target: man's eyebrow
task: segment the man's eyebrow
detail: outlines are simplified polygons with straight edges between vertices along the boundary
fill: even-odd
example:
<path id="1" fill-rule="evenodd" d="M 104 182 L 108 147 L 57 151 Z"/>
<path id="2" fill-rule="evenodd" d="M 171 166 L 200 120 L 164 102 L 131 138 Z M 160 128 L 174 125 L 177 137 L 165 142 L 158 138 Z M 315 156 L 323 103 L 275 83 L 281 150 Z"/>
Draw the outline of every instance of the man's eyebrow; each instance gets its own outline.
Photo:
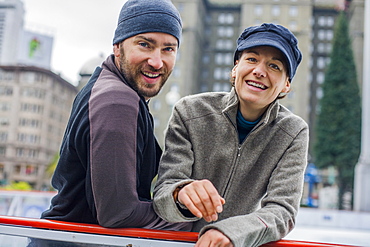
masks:
<path id="1" fill-rule="evenodd" d="M 177 48 L 178 44 L 177 42 L 175 43 L 164 43 L 164 46 L 176 46 Z"/>
<path id="2" fill-rule="evenodd" d="M 136 39 L 143 39 L 151 43 L 156 44 L 157 43 L 154 39 L 150 38 L 149 38 L 145 36 L 144 36 L 139 35 L 134 38 Z"/>
<path id="3" fill-rule="evenodd" d="M 157 41 L 151 38 L 145 36 L 139 35 L 135 37 L 137 38 L 135 39 L 142 39 L 146 41 L 155 45 L 157 45 Z M 162 45 L 167 46 L 176 46 L 178 45 L 176 41 L 176 43 L 167 42 L 169 43 L 165 43 Z"/>

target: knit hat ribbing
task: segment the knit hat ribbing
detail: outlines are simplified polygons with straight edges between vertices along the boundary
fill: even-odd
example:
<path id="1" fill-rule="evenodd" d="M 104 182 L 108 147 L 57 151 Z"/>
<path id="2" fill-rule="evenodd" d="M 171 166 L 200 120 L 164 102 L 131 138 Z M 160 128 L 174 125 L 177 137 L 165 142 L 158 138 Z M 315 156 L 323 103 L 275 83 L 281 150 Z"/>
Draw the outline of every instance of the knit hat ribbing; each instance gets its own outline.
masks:
<path id="1" fill-rule="evenodd" d="M 179 12 L 170 0 L 128 0 L 123 6 L 120 13 L 117 26 L 112 44 L 116 44 L 126 39 L 141 33 L 158 32 L 166 33 L 174 36 L 180 45 L 180 43 L 182 28 L 182 21 Z"/>

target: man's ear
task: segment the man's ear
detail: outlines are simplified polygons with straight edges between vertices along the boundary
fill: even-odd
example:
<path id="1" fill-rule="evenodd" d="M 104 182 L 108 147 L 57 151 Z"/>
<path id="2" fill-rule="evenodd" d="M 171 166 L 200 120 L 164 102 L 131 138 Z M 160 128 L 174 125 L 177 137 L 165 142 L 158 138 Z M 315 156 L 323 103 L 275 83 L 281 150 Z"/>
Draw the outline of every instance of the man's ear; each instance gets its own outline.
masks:
<path id="1" fill-rule="evenodd" d="M 115 57 L 120 57 L 120 50 L 119 43 L 115 44 L 113 46 L 113 52 Z"/>

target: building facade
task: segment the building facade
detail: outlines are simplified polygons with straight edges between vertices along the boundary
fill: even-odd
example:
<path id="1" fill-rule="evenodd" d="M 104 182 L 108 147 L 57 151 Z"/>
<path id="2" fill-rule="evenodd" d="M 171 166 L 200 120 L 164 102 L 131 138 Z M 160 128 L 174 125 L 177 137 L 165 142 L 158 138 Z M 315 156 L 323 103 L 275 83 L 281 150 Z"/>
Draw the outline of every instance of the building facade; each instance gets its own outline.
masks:
<path id="1" fill-rule="evenodd" d="M 0 180 L 4 184 L 14 181 L 26 181 L 36 189 L 40 190 L 50 186 L 50 179 L 45 172 L 47 167 L 58 153 L 65 129 L 70 113 L 73 100 L 77 93 L 77 89 L 59 76 L 48 70 L 31 66 L 0 66 Z"/>
<path id="2" fill-rule="evenodd" d="M 17 55 L 18 43 L 23 27 L 23 23 L 24 9 L 23 4 L 21 0 L 2 0 L 0 3 L 0 64 L 5 65 L 12 65 L 16 64 L 17 60 Z"/>
<path id="3" fill-rule="evenodd" d="M 238 36 L 247 27 L 265 22 L 270 22 L 282 25 L 288 28 L 295 34 L 299 41 L 299 47 L 303 55 L 303 60 L 292 83 L 292 91 L 280 102 L 308 122 L 310 126 L 310 144 L 314 143 L 314 131 L 319 101 L 322 96 L 321 84 L 324 80 L 325 70 L 329 60 L 335 20 L 339 10 L 345 6 L 349 7 L 349 13 L 354 52 L 358 71 L 361 76 L 363 37 L 363 12 L 364 0 L 341 1 L 331 0 L 234 0 L 227 1 L 216 0 L 171 0 L 179 10 L 183 20 L 183 36 L 175 68 L 167 83 L 159 95 L 151 100 L 150 104 L 155 120 L 156 134 L 160 143 L 163 144 L 164 133 L 170 116 L 173 104 L 181 97 L 191 94 L 208 91 L 230 91 L 230 73 L 233 66 L 233 56 Z M 359 83 L 361 86 L 361 80 L 359 76 Z"/>

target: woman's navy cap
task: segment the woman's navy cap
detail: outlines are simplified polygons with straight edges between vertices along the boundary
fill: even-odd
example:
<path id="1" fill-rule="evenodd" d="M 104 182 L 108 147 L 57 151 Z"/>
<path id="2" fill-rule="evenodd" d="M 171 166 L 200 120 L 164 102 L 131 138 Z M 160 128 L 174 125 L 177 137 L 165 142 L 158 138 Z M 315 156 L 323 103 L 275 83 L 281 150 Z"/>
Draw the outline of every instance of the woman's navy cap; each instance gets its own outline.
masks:
<path id="1" fill-rule="evenodd" d="M 177 38 L 179 45 L 180 43 L 182 28 L 182 21 L 179 12 L 170 0 L 128 0 L 123 6 L 120 13 L 117 26 L 113 40 L 113 44 L 116 44 L 128 38 L 142 33 L 155 32 L 160 32 L 172 35 Z"/>
<path id="2" fill-rule="evenodd" d="M 274 47 L 280 50 L 285 56 L 287 60 L 289 68 L 288 69 L 290 81 L 292 80 L 296 72 L 296 70 L 302 59 L 302 55 L 298 47 L 298 42 L 296 38 L 293 33 L 286 28 L 280 25 L 276 25 L 271 23 L 265 23 L 261 25 L 249 27 L 244 30 L 240 36 L 237 41 L 237 47 L 234 56 L 234 64 L 239 58 L 239 53 L 244 50 L 255 47 L 260 46 L 269 46 Z"/>

